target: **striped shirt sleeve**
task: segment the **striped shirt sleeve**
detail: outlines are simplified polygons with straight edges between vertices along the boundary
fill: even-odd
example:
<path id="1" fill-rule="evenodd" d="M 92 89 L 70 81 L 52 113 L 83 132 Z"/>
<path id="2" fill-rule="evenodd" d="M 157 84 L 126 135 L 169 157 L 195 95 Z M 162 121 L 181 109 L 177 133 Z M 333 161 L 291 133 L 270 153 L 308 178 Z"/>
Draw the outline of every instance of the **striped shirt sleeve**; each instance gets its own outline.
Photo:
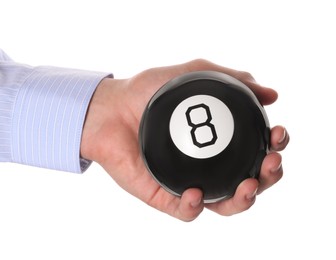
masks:
<path id="1" fill-rule="evenodd" d="M 90 100 L 99 82 L 105 77 L 112 77 L 112 75 L 105 73 L 44 66 L 35 67 L 19 64 L 14 62 L 0 50 L 0 162 L 11 162 L 57 170 L 80 173 L 86 170 L 91 162 L 80 157 L 80 145 L 83 125 Z"/>

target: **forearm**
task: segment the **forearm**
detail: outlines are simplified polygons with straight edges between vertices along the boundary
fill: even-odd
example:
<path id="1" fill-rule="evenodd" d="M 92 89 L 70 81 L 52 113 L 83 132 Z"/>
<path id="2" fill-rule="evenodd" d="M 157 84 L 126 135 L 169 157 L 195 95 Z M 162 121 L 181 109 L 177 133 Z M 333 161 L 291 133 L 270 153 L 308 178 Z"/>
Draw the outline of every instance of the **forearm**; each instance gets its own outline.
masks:
<path id="1" fill-rule="evenodd" d="M 80 145 L 83 126 L 87 109 L 91 98 L 99 82 L 109 74 L 104 73 L 52 67 L 33 67 L 19 64 L 9 60 L 1 60 L 0 66 L 0 161 L 5 161 L 41 167 L 51 169 L 73 172 L 83 172 L 91 162 L 80 158 Z"/>

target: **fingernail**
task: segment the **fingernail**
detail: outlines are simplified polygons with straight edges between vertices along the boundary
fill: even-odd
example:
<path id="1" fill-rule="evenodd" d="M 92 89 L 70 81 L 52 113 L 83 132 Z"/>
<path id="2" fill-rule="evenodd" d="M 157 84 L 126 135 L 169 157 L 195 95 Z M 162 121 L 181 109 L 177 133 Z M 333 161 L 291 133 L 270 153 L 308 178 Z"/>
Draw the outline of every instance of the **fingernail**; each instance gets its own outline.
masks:
<path id="1" fill-rule="evenodd" d="M 192 208 L 197 208 L 200 204 L 202 200 L 201 198 L 198 200 L 190 203 L 190 204 Z"/>
<path id="2" fill-rule="evenodd" d="M 246 199 L 252 201 L 255 199 L 258 189 L 255 189 L 255 191 L 253 193 L 246 195 Z"/>
<path id="3" fill-rule="evenodd" d="M 284 142 L 285 138 L 286 138 L 287 132 L 285 128 L 284 128 L 283 132 L 283 136 L 282 137 L 278 142 L 278 144 L 282 144 L 280 143 Z"/>
<path id="4" fill-rule="evenodd" d="M 276 173 L 280 171 L 282 167 L 282 163 L 281 163 L 278 165 L 279 166 L 271 170 L 272 173 Z"/>

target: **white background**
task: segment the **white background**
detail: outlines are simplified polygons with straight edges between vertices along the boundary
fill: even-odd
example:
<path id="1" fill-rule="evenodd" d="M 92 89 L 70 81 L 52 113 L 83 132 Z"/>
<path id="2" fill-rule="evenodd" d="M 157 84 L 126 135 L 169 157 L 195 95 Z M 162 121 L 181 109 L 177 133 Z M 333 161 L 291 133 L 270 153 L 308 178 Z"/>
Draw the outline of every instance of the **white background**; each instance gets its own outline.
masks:
<path id="1" fill-rule="evenodd" d="M 256 259 L 335 259 L 336 205 L 335 178 L 335 103 L 334 99 L 336 47 L 335 32 L 336 19 L 333 1 L 239 1 L 182 1 L 114 0 L 76 1 L 68 0 L 48 1 L 34 0 L 28 1 L 0 0 L 0 45 L 14 60 L 32 65 L 50 65 L 113 72 L 116 78 L 129 77 L 149 67 L 175 64 L 198 58 L 204 58 L 228 67 L 251 72 L 261 84 L 275 88 L 279 93 L 279 100 L 272 106 L 266 107 L 271 125 L 284 124 L 292 136 L 291 143 L 283 153 L 284 177 L 280 182 L 257 198 L 257 202 L 250 210 L 232 217 L 223 217 L 206 210 L 192 223 L 184 223 L 155 210 L 125 192 L 95 163 L 83 176 L 7 163 L 0 165 L 0 259 Z"/>

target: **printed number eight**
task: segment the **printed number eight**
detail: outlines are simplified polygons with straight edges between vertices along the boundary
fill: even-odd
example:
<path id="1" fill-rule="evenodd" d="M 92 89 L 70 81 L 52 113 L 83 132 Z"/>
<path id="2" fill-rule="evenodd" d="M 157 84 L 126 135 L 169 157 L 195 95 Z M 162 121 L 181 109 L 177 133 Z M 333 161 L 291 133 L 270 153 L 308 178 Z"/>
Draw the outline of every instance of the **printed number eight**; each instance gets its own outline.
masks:
<path id="1" fill-rule="evenodd" d="M 188 123 L 188 125 L 192 128 L 191 130 L 191 134 L 192 140 L 195 146 L 201 148 L 215 144 L 215 143 L 217 139 L 217 134 L 214 125 L 210 123 L 212 119 L 211 112 L 210 114 L 210 109 L 207 105 L 203 104 L 199 104 L 188 108 L 186 112 L 186 116 Z M 197 140 L 196 131 L 198 129 L 202 127 L 206 127 L 210 128 L 210 129 L 212 136 L 211 140 L 202 141 Z M 204 122 L 200 122 L 194 123 L 191 117 L 191 112 L 196 109 L 204 109 L 207 116 L 207 118 Z"/>

